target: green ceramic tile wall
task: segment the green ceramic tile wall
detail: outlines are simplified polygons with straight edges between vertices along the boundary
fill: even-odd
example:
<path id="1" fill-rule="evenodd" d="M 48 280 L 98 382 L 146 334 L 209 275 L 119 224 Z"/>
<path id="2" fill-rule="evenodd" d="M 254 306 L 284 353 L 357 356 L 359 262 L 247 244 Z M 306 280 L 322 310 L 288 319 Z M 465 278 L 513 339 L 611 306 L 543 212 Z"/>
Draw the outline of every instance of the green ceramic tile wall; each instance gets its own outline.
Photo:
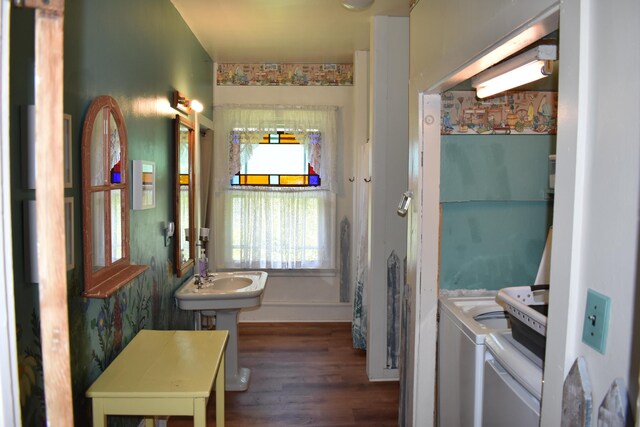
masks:
<path id="1" fill-rule="evenodd" d="M 526 202 L 514 201 L 474 201 L 468 202 L 442 204 L 442 217 L 440 287 L 444 289 L 484 289 L 497 290 L 503 287 L 532 284 L 538 268 L 548 228 L 551 223 L 552 206 L 551 202 L 535 201 Z"/>
<path id="2" fill-rule="evenodd" d="M 532 283 L 537 272 L 548 229 L 552 222 L 553 204 L 548 195 L 548 154 L 555 152 L 555 135 L 473 136 L 446 135 L 442 137 L 441 150 L 441 194 L 442 218 L 440 288 L 445 289 L 499 289 L 506 286 Z"/>
<path id="3" fill-rule="evenodd" d="M 141 328 L 187 328 L 191 325 L 190 316 L 174 308 L 173 293 L 183 280 L 173 275 L 173 244 L 165 248 L 160 224 L 174 218 L 172 173 L 173 165 L 172 119 L 175 113 L 168 108 L 171 93 L 177 89 L 205 104 L 204 116 L 212 117 L 213 64 L 169 0 L 83 0 L 66 1 L 65 15 L 64 112 L 72 115 L 73 169 L 73 189 L 65 189 L 65 197 L 74 196 L 75 268 L 68 273 L 68 293 L 71 359 L 75 420 L 77 425 L 89 425 L 90 408 L 84 394 L 86 389 Z M 150 265 L 150 269 L 111 298 L 104 300 L 90 300 L 80 297 L 83 288 L 82 275 L 80 138 L 85 111 L 94 97 L 107 94 L 115 98 L 124 111 L 129 141 L 129 158 L 155 161 L 157 170 L 156 209 L 130 212 L 131 259 L 135 263 Z M 10 115 L 11 127 L 13 244 L 19 356 L 21 375 L 20 387 L 23 425 L 45 425 L 39 334 L 38 289 L 36 284 L 25 283 L 23 263 L 22 220 L 22 202 L 35 197 L 33 191 L 24 189 L 20 178 L 22 173 L 19 110 L 20 106 L 33 103 L 33 11 L 14 9 L 11 23 L 11 74 Z M 137 425 L 137 419 L 117 419 L 115 425 Z"/>
<path id="4" fill-rule="evenodd" d="M 441 202 L 454 202 L 474 200 L 506 200 L 535 201 L 546 200 L 548 187 L 548 155 L 555 152 L 555 135 L 516 135 L 512 136 L 494 135 L 446 135 L 442 137 L 441 152 Z"/>

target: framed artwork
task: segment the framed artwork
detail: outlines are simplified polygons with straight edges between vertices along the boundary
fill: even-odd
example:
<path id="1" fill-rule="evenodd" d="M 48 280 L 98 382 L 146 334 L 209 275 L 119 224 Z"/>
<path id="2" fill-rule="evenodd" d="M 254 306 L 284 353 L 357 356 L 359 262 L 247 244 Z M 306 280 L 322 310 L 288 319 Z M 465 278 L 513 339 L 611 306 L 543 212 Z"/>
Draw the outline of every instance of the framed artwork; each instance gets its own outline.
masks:
<path id="1" fill-rule="evenodd" d="M 155 163 L 153 162 L 141 160 L 132 160 L 132 209 L 137 210 L 149 209 L 155 207 Z"/>
<path id="2" fill-rule="evenodd" d="M 71 137 L 72 125 L 72 119 L 71 115 L 65 114 L 64 117 L 64 123 L 63 127 L 64 135 L 64 188 L 73 188 L 72 177 L 72 141 Z"/>
<path id="3" fill-rule="evenodd" d="M 64 206 L 65 232 L 66 265 L 67 270 L 71 270 L 75 267 L 74 262 L 74 212 L 73 214 L 74 206 L 74 202 L 73 197 L 65 197 Z"/>
<path id="4" fill-rule="evenodd" d="M 23 203 L 23 214 L 24 226 L 23 230 L 25 243 L 24 247 L 25 273 L 25 280 L 29 283 L 39 283 L 39 274 L 37 248 L 36 208 L 36 200 L 25 200 Z"/>

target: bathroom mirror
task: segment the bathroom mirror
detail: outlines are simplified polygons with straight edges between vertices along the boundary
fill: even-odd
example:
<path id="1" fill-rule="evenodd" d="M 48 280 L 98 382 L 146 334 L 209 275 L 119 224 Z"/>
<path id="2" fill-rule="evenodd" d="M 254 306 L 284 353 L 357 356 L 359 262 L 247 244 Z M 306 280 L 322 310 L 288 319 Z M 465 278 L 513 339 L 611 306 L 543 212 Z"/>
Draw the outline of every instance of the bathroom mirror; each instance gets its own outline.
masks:
<path id="1" fill-rule="evenodd" d="M 149 267 L 142 265 L 131 265 L 129 251 L 129 193 L 127 167 L 127 135 L 124 117 L 115 99 L 109 96 L 99 96 L 91 103 L 85 117 L 82 135 L 82 203 L 84 259 L 85 297 L 106 298 Z"/>
<path id="2" fill-rule="evenodd" d="M 194 267 L 195 249 L 194 206 L 194 183 L 193 164 L 195 137 L 193 122 L 177 114 L 174 123 L 175 145 L 176 150 L 175 163 L 175 227 L 177 239 L 175 243 L 175 264 L 176 274 L 179 278 L 190 268 Z"/>

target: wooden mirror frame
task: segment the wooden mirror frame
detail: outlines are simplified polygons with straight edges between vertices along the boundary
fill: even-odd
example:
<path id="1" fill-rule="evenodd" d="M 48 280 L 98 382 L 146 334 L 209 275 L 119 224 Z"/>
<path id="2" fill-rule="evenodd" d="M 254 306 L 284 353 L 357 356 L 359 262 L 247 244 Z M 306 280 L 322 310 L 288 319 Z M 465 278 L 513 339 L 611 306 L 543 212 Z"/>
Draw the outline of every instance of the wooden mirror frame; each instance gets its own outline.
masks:
<path id="1" fill-rule="evenodd" d="M 194 171 L 193 165 L 194 161 L 195 131 L 194 123 L 180 115 L 176 115 L 174 122 L 175 164 L 175 228 L 176 232 L 175 247 L 175 269 L 177 277 L 184 275 L 187 271 L 195 265 L 195 240 L 196 236 L 194 223 L 194 196 L 195 192 Z M 181 207 L 181 199 L 180 194 L 181 190 L 180 161 L 180 144 L 181 128 L 187 128 L 188 134 L 188 182 L 189 188 L 188 205 L 189 219 L 188 224 L 183 224 L 180 217 Z M 181 252 L 184 237 L 188 238 L 188 243 L 189 257 L 183 262 Z M 185 229 L 189 230 L 185 236 Z"/>
<path id="2" fill-rule="evenodd" d="M 83 239 L 84 297 L 107 298 L 123 286 L 145 271 L 149 267 L 145 265 L 131 265 L 129 243 L 129 187 L 127 169 L 127 149 L 128 141 L 124 117 L 115 99 L 109 96 L 99 96 L 91 103 L 85 116 L 82 134 L 82 213 Z M 101 114 L 103 124 L 110 128 L 112 119 L 117 129 L 120 147 L 120 157 L 118 163 L 120 167 L 120 182 L 113 183 L 109 173 L 116 169 L 109 169 L 110 141 L 111 135 L 103 130 L 98 135 L 102 140 L 102 150 L 103 164 L 94 166 L 102 168 L 103 178 L 101 183 L 92 183 L 91 170 L 93 128 Z M 95 241 L 93 226 L 92 194 L 103 193 L 103 209 L 104 221 L 102 226 L 104 235 L 100 237 L 104 245 L 104 265 L 94 271 L 93 252 Z M 113 224 L 111 212 L 111 196 L 113 191 L 120 191 L 120 208 L 121 248 L 122 256 L 116 260 L 112 260 L 111 228 Z"/>

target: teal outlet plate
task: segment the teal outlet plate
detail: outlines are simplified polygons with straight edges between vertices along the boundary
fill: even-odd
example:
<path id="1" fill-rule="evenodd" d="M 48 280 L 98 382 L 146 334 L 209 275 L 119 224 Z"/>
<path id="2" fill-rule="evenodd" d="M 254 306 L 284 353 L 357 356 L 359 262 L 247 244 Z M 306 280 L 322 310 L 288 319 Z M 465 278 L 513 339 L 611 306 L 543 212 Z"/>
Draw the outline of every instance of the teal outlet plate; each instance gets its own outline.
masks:
<path id="1" fill-rule="evenodd" d="M 586 306 L 585 311 L 582 341 L 586 344 L 603 354 L 605 354 L 609 320 L 610 310 L 610 298 L 591 289 L 588 289 Z"/>

